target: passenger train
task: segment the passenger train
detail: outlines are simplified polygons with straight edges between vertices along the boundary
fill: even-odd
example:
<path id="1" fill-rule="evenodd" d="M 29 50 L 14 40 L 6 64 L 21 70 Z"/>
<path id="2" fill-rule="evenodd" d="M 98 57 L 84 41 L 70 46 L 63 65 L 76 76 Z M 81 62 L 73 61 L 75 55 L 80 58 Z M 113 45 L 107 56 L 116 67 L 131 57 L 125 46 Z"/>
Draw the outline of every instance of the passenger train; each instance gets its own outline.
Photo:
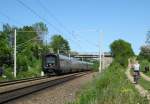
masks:
<path id="1" fill-rule="evenodd" d="M 57 75 L 65 74 L 70 73 L 85 71 L 91 70 L 92 68 L 92 63 L 87 62 L 83 61 L 78 61 L 80 60 L 71 57 L 63 56 L 65 55 L 55 54 L 50 53 L 43 56 L 43 63 L 42 65 L 44 74 L 49 75 L 51 75 L 53 73 Z"/>

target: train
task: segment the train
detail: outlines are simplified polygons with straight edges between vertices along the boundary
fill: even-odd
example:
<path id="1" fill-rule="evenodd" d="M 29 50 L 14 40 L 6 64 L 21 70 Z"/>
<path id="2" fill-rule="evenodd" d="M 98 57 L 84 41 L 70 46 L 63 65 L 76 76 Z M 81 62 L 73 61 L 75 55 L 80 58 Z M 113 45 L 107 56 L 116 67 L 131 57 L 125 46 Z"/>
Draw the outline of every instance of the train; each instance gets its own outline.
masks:
<path id="1" fill-rule="evenodd" d="M 93 64 L 89 62 L 81 61 L 77 59 L 63 55 L 50 53 L 49 54 L 43 55 L 42 64 L 44 74 L 49 76 L 53 74 L 59 75 L 63 74 L 72 73 L 84 71 L 88 71 L 92 70 L 92 66 Z"/>

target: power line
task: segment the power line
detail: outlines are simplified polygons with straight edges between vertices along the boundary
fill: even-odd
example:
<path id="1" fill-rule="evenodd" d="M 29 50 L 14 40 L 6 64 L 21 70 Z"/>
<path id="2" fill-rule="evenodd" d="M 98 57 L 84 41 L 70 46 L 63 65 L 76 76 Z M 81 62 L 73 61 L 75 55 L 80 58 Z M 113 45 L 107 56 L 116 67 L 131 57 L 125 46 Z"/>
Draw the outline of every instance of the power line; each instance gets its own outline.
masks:
<path id="1" fill-rule="evenodd" d="M 44 18 L 41 16 L 35 11 L 30 7 L 20 0 L 15 0 L 26 8 L 36 16 L 46 22 L 57 31 L 59 32 L 61 33 L 63 32 L 60 32 L 61 31 L 52 24 Z M 69 35 L 70 33 L 72 37 L 75 38 L 69 30 L 68 32 L 68 29 L 55 17 L 44 5 L 40 2 L 41 5 L 43 9 L 49 13 L 51 17 L 53 17 L 54 20 L 55 18 L 55 22 L 56 20 L 58 24 L 64 29 L 65 29 L 65 31 L 69 33 Z M 81 48 L 80 44 L 79 43 L 81 42 L 77 41 L 79 42 L 75 42 L 76 41 L 70 38 L 70 40 L 72 40 L 73 41 L 79 45 L 77 46 Z"/>
<path id="2" fill-rule="evenodd" d="M 32 41 L 33 40 L 38 38 L 38 36 L 35 36 L 35 37 L 25 42 L 18 45 L 17 47 L 20 47 L 22 45 L 27 44 L 27 43 Z"/>
<path id="3" fill-rule="evenodd" d="M 99 49 L 99 45 L 95 44 L 88 40 L 84 38 L 84 39 L 77 34 L 73 34 L 76 39 L 78 39 L 78 41 L 82 41 L 78 38 L 76 37 L 78 37 L 82 38 L 86 43 L 97 48 L 98 47 Z M 76 36 L 77 35 L 79 36 Z"/>
<path id="4" fill-rule="evenodd" d="M 56 21 L 58 25 L 64 29 L 64 30 L 70 34 L 72 33 L 67 29 L 65 25 L 63 25 L 63 24 L 50 10 L 40 1 L 42 0 L 38 0 L 40 5 L 43 9 L 44 10 L 51 16 L 49 17 L 51 17 Z"/>
<path id="5" fill-rule="evenodd" d="M 44 31 L 16 31 L 19 32 L 30 32 L 28 33 L 32 32 L 30 33 L 35 32 L 46 32 Z"/>
<path id="6" fill-rule="evenodd" d="M 74 38 L 76 38 L 76 37 L 73 36 L 72 32 L 71 32 L 65 27 L 66 26 L 62 24 L 64 23 L 61 23 L 59 19 L 55 16 L 53 14 L 43 3 L 39 0 L 39 2 L 38 2 L 43 9 L 44 10 L 51 16 L 49 17 L 52 17 L 57 23 L 60 27 L 61 27 L 69 34 Z M 80 43 L 79 45 L 80 41 L 77 39 L 77 42 L 76 41 L 70 38 L 70 40 L 74 41 L 76 45 L 76 43 L 78 44 L 78 48 L 79 46 L 82 50 Z M 68 34 L 68 36 L 69 36 L 69 35 Z"/>
<path id="7" fill-rule="evenodd" d="M 20 45 L 16 47 L 20 47 L 20 46 L 25 44 L 39 37 L 40 36 L 36 36 L 31 39 L 23 43 L 19 44 Z M 42 31 L 16 31 L 17 33 L 20 32 L 18 33 L 25 32 L 29 33 L 38 32 L 44 32 Z"/>
<path id="8" fill-rule="evenodd" d="M 30 7 L 20 0 L 16 0 L 16 1 L 27 9 L 31 12 L 36 16 L 47 23 L 54 29 L 58 32 L 62 33 L 61 32 L 57 27 L 56 27 L 44 18 L 41 16 L 35 11 Z"/>

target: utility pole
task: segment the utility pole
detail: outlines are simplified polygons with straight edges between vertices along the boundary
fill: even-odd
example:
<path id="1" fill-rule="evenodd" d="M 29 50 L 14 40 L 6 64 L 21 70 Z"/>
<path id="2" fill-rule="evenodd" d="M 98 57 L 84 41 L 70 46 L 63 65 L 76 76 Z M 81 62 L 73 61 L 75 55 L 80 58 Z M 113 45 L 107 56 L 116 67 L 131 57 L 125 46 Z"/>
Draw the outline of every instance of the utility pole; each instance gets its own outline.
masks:
<path id="1" fill-rule="evenodd" d="M 57 51 L 57 54 L 60 54 L 59 48 Z"/>
<path id="2" fill-rule="evenodd" d="M 16 77 L 16 30 L 15 28 L 14 35 L 14 74 L 13 72 L 15 79 Z"/>
<path id="3" fill-rule="evenodd" d="M 103 68 L 102 68 L 104 71 L 105 67 L 105 53 L 103 51 L 103 57 L 102 64 Z"/>
<path id="4" fill-rule="evenodd" d="M 101 74 L 102 68 L 102 31 L 100 34 L 100 41 L 99 54 L 99 71 Z"/>
<path id="5" fill-rule="evenodd" d="M 101 59 L 101 49 L 99 49 L 99 72 L 101 72 L 101 66 L 102 68 Z"/>
<path id="6" fill-rule="evenodd" d="M 69 60 L 71 60 L 71 56 L 69 52 Z"/>

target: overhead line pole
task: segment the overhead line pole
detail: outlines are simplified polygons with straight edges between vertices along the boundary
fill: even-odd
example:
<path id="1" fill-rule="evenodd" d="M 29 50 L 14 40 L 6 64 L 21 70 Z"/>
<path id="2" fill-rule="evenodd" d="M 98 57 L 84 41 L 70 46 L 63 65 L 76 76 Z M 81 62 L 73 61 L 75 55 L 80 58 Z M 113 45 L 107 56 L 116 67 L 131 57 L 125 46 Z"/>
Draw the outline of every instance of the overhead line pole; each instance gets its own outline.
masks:
<path id="1" fill-rule="evenodd" d="M 99 71 L 101 74 L 102 68 L 102 31 L 100 34 L 100 40 L 99 53 Z"/>
<path id="2" fill-rule="evenodd" d="M 15 28 L 14 35 L 14 74 L 13 72 L 15 79 L 16 77 L 16 30 Z"/>
<path id="3" fill-rule="evenodd" d="M 102 67 L 103 71 L 105 68 L 105 53 L 103 51 L 103 58 L 102 63 L 103 61 L 102 65 L 103 69 Z"/>

